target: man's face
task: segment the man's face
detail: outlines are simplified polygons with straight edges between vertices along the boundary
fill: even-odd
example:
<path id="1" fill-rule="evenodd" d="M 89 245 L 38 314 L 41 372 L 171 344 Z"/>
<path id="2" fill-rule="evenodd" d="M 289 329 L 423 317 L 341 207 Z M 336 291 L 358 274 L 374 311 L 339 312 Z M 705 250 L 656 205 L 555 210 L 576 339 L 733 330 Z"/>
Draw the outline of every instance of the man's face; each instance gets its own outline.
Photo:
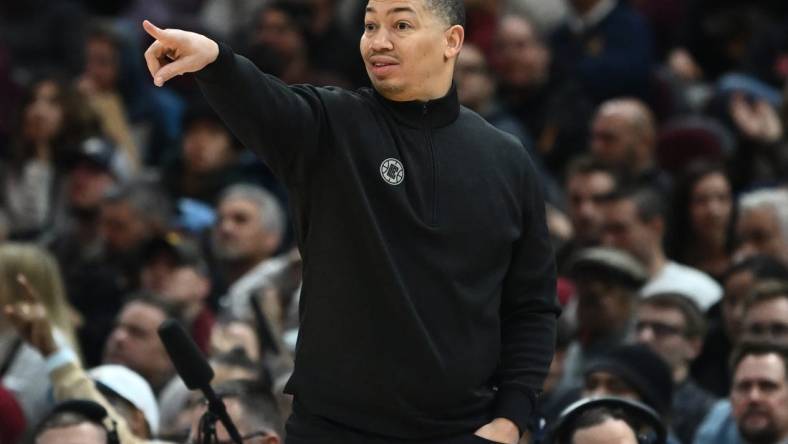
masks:
<path id="1" fill-rule="evenodd" d="M 214 229 L 214 244 L 218 256 L 225 260 L 246 260 L 254 258 L 263 259 L 273 253 L 276 246 L 272 239 L 273 235 L 265 230 L 260 209 L 255 204 L 248 200 L 240 198 L 229 198 L 222 201 L 218 208 L 218 219 Z"/>
<path id="2" fill-rule="evenodd" d="M 700 339 L 693 340 L 684 335 L 687 327 L 683 313 L 678 309 L 667 307 L 663 307 L 642 303 L 636 311 L 636 328 L 637 342 L 647 345 L 667 362 L 673 370 L 685 367 L 696 357 L 700 350 Z"/>
<path id="3" fill-rule="evenodd" d="M 752 306 L 746 311 L 743 321 L 743 329 L 742 333 L 748 340 L 777 342 L 788 346 L 788 295 L 777 297 L 758 303 Z"/>
<path id="4" fill-rule="evenodd" d="M 289 61 L 304 50 L 304 37 L 288 15 L 282 11 L 274 9 L 268 9 L 261 13 L 257 26 L 255 38 L 256 42 L 274 50 L 278 56 L 282 57 L 284 60 Z"/>
<path id="5" fill-rule="evenodd" d="M 585 334 L 594 337 L 600 337 L 615 332 L 623 327 L 631 317 L 631 308 L 628 302 L 630 298 L 635 298 L 626 289 L 598 280 L 582 279 L 577 281 L 578 300 L 577 315 L 578 327 Z"/>
<path id="6" fill-rule="evenodd" d="M 742 270 L 728 277 L 724 284 L 724 291 L 722 305 L 722 312 L 725 330 L 730 339 L 735 340 L 740 336 L 742 323 L 744 312 L 744 304 L 755 284 L 755 277 L 750 271 Z"/>
<path id="7" fill-rule="evenodd" d="M 596 371 L 588 374 L 585 378 L 583 392 L 583 397 L 598 397 L 613 396 L 636 401 L 642 401 L 640 395 L 634 390 L 622 379 L 618 376 L 605 371 Z"/>
<path id="8" fill-rule="evenodd" d="M 591 151 L 593 156 L 611 168 L 624 171 L 630 168 L 635 162 L 638 139 L 627 118 L 619 113 L 599 113 L 593 120 L 591 132 Z"/>
<path id="9" fill-rule="evenodd" d="M 96 209 L 100 204 L 101 200 L 105 194 L 115 183 L 111 174 L 104 169 L 86 161 L 79 162 L 69 173 L 67 189 L 69 204 L 73 207 L 79 209 Z"/>
<path id="10" fill-rule="evenodd" d="M 108 338 L 104 353 L 104 363 L 110 363 L 124 365 L 140 374 L 154 387 L 160 387 L 174 371 L 172 364 L 157 333 L 158 326 L 165 320 L 166 315 L 159 308 L 140 301 L 135 301 L 126 305 L 119 315 L 115 327 Z"/>
<path id="11" fill-rule="evenodd" d="M 508 86 L 516 88 L 531 88 L 539 86 L 547 80 L 550 55 L 547 49 L 539 40 L 532 25 L 521 18 L 513 16 L 508 16 L 501 21 L 494 45 L 494 63 L 495 69 L 502 82 Z"/>
<path id="12" fill-rule="evenodd" d="M 146 224 L 141 216 L 126 202 L 121 201 L 106 203 L 101 206 L 100 217 L 100 230 L 101 236 L 111 251 L 118 252 L 126 252 L 135 248 L 148 237 L 150 233 Z"/>
<path id="13" fill-rule="evenodd" d="M 360 51 L 370 79 L 375 89 L 388 99 L 397 101 L 424 100 L 430 95 L 429 87 L 436 77 L 442 77 L 447 69 L 448 24 L 426 7 L 424 0 L 370 0 L 367 7 L 363 34 L 360 41 Z"/>
<path id="14" fill-rule="evenodd" d="M 216 122 L 208 121 L 199 121 L 190 125 L 183 138 L 183 154 L 186 167 L 192 173 L 208 173 L 222 168 L 231 160 L 232 154 L 231 139 L 226 129 Z"/>
<path id="15" fill-rule="evenodd" d="M 35 441 L 36 444 L 106 444 L 107 440 L 106 431 L 96 424 L 88 422 L 83 422 L 76 425 L 49 429 L 37 437 Z"/>
<path id="16" fill-rule="evenodd" d="M 776 354 L 749 355 L 739 363 L 735 371 L 730 397 L 733 410 L 733 414 L 741 434 L 747 441 L 756 444 L 767 444 L 776 443 L 788 436 L 788 387 L 786 383 L 786 371 L 782 359 Z"/>
<path id="17" fill-rule="evenodd" d="M 594 426 L 580 429 L 575 432 L 572 438 L 572 444 L 637 444 L 638 442 L 634 432 L 630 426 L 622 420 L 618 419 L 608 419 L 602 423 Z"/>
<path id="18" fill-rule="evenodd" d="M 455 77 L 460 103 L 472 109 L 477 109 L 481 106 L 489 101 L 494 93 L 495 87 L 487 66 L 484 56 L 477 47 L 470 45 L 466 45 L 463 49 L 458 57 L 457 63 L 455 67 Z"/>
<path id="19" fill-rule="evenodd" d="M 277 444 L 281 443 L 281 439 L 276 433 L 272 433 L 264 430 L 252 430 L 244 419 L 244 412 L 242 407 L 237 398 L 223 398 L 227 411 L 228 415 L 235 424 L 239 434 L 243 437 L 250 437 L 242 440 L 246 444 Z M 204 405 L 193 409 L 192 416 L 191 432 L 190 434 L 191 440 L 188 442 L 193 442 L 194 437 L 198 436 L 200 419 L 205 412 L 206 408 Z M 231 443 L 232 441 L 228 433 L 220 421 L 216 426 L 216 436 L 219 443 Z"/>
<path id="20" fill-rule="evenodd" d="M 638 216 L 635 203 L 627 198 L 608 202 L 602 205 L 603 222 L 602 237 L 602 242 L 604 246 L 616 248 L 625 251 L 637 258 L 644 264 L 649 264 L 655 248 L 659 248 L 660 235 L 653 225 L 642 221 Z"/>
<path id="21" fill-rule="evenodd" d="M 612 176 L 603 172 L 591 172 L 587 174 L 583 173 L 572 175 L 567 182 L 567 191 L 569 199 L 569 214 L 577 239 L 585 243 L 595 243 L 599 241 L 601 235 L 603 218 L 599 201 L 601 197 L 613 190 L 615 183 Z"/>
<path id="22" fill-rule="evenodd" d="M 771 207 L 760 207 L 741 212 L 737 226 L 737 240 L 739 245 L 735 254 L 737 259 L 742 259 L 755 254 L 764 254 L 782 260 L 788 260 L 788 240 L 784 239 L 780 228 L 778 218 Z"/>

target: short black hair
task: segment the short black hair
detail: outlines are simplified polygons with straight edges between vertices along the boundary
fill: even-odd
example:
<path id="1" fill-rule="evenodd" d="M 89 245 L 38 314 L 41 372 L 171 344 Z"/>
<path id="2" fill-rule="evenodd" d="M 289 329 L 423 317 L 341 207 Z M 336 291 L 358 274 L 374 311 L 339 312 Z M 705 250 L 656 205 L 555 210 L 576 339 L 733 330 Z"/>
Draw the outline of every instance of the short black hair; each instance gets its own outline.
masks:
<path id="1" fill-rule="evenodd" d="M 280 436 L 284 436 L 284 427 L 281 413 L 275 397 L 269 387 L 259 381 L 251 380 L 228 380 L 216 385 L 215 390 L 218 396 L 223 399 L 236 398 L 242 409 L 241 417 L 234 420 L 250 429 L 266 429 L 274 431 Z"/>
<path id="2" fill-rule="evenodd" d="M 574 440 L 574 435 L 577 431 L 597 426 L 602 424 L 609 420 L 622 420 L 633 432 L 637 436 L 637 427 L 632 418 L 621 409 L 612 409 L 608 407 L 598 407 L 589 410 L 581 414 L 572 424 L 572 432 L 567 436 L 568 440 L 563 441 L 563 443 L 571 444 Z"/>
<path id="3" fill-rule="evenodd" d="M 656 217 L 666 221 L 668 216 L 667 211 L 666 204 L 662 195 L 654 189 L 644 186 L 636 186 L 632 187 L 621 187 L 602 197 L 601 201 L 605 203 L 611 203 L 629 200 L 636 206 L 637 215 L 641 222 L 647 223 L 653 221 Z"/>
<path id="4" fill-rule="evenodd" d="M 452 26 L 456 25 L 465 26 L 466 20 L 466 14 L 463 0 L 424 0 L 427 8 L 440 17 L 450 25 Z"/>

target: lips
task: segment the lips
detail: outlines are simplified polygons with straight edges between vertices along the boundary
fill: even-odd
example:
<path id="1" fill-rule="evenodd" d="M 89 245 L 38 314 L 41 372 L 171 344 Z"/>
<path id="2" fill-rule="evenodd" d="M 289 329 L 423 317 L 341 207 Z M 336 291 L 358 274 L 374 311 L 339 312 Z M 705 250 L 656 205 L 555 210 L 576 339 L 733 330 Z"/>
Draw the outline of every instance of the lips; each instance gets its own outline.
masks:
<path id="1" fill-rule="evenodd" d="M 372 72 L 377 76 L 385 76 L 389 74 L 397 68 L 400 63 L 394 58 L 386 56 L 373 56 L 368 59 L 368 64 Z"/>

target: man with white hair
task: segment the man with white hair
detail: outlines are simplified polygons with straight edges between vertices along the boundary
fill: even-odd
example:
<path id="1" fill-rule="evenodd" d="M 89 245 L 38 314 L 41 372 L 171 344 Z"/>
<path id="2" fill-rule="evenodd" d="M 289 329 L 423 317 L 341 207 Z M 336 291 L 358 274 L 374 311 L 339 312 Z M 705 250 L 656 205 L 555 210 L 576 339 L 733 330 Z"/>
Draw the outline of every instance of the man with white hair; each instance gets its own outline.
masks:
<path id="1" fill-rule="evenodd" d="M 738 247 L 735 253 L 736 259 L 741 259 L 757 254 L 765 254 L 788 264 L 788 190 L 770 188 L 743 194 L 739 199 L 740 212 L 736 231 Z"/>
<path id="2" fill-rule="evenodd" d="M 217 205 L 217 221 L 214 227 L 212 240 L 213 250 L 229 289 L 220 301 L 221 309 L 239 318 L 248 318 L 250 311 L 249 298 L 254 293 L 272 286 L 273 280 L 287 265 L 287 259 L 272 257 L 279 247 L 285 232 L 285 215 L 279 203 L 273 195 L 261 187 L 248 184 L 239 184 L 228 187 L 222 194 Z"/>

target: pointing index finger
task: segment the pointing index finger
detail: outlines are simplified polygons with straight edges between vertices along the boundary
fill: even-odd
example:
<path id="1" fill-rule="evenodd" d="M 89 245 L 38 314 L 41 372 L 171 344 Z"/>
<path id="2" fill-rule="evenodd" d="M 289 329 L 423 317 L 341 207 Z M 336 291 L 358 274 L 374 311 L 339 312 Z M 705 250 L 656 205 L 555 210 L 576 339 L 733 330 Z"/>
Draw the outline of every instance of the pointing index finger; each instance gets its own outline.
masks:
<path id="1" fill-rule="evenodd" d="M 25 275 L 21 274 L 17 274 L 17 280 L 24 290 L 23 292 L 23 296 L 26 302 L 31 303 L 37 303 L 38 299 L 37 295 L 35 291 L 30 284 Z"/>
<path id="2" fill-rule="evenodd" d="M 143 27 L 147 33 L 157 40 L 164 42 L 168 40 L 166 33 L 166 31 L 159 28 L 149 21 L 144 19 L 143 23 Z"/>

